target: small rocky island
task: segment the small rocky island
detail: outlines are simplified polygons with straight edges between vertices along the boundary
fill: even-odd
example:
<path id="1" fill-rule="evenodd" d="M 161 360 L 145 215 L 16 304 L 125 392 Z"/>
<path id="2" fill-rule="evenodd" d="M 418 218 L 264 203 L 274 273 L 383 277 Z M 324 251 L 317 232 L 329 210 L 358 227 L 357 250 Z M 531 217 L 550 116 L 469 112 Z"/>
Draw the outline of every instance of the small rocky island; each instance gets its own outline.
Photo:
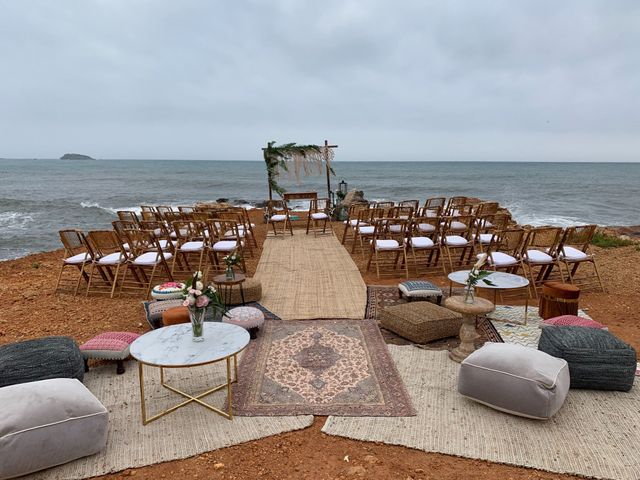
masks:
<path id="1" fill-rule="evenodd" d="M 95 159 L 89 156 L 81 154 L 73 153 L 67 153 L 60 157 L 61 160 L 95 160 Z"/>

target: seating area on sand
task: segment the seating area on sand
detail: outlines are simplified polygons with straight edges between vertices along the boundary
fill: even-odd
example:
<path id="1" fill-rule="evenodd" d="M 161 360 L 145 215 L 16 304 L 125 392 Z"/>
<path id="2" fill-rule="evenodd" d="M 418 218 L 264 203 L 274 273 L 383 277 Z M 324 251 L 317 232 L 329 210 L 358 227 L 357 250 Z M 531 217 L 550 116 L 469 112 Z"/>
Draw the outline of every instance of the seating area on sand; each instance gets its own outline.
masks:
<path id="1" fill-rule="evenodd" d="M 606 329 L 606 319 L 592 318 L 580 307 L 581 292 L 606 289 L 590 246 L 597 226 L 535 227 L 517 225 L 498 203 L 459 197 L 335 206 L 315 194 L 304 212 L 291 210 L 286 199 L 268 201 L 263 212 L 213 203 L 186 207 L 142 206 L 139 214 L 122 210 L 110 229 L 82 232 L 73 228 L 59 232 L 64 250 L 55 290 L 58 295 L 104 296 L 141 302 L 137 321 L 146 332 L 100 331 L 82 343 L 68 337 L 43 337 L 0 346 L 0 443 L 0 479 L 32 474 L 34 478 L 86 478 L 186 457 L 306 427 L 319 415 L 328 417 L 322 430 L 326 434 L 563 473 L 610 479 L 640 478 L 636 447 L 640 442 L 636 350 Z M 210 285 L 223 307 L 189 304 L 188 295 L 201 295 Z M 470 288 L 472 278 L 485 268 L 480 280 Z M 33 445 L 47 445 L 34 455 Z"/>

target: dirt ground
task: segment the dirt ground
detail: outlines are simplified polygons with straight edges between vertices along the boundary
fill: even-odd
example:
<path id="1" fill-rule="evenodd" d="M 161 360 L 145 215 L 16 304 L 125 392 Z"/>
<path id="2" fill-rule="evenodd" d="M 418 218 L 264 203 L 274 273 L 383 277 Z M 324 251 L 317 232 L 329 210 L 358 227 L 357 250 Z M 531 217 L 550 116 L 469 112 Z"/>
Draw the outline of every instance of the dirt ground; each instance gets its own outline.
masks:
<path id="1" fill-rule="evenodd" d="M 99 478 L 119 478 L 132 475 L 142 479 L 174 478 L 249 479 L 329 479 L 352 478 L 408 479 L 570 479 L 575 477 L 432 453 L 427 453 L 402 447 L 353 440 L 325 435 L 320 430 L 326 418 L 316 417 L 314 424 L 306 429 L 274 436 L 188 458 L 121 472 Z M 126 297 L 111 299 L 107 296 L 59 294 L 53 292 L 62 256 L 61 250 L 32 255 L 17 260 L 0 262 L 0 344 L 49 335 L 68 335 L 81 342 L 105 330 L 127 330 L 142 333 L 149 330 L 144 318 L 140 297 Z M 640 253 L 634 245 L 609 250 L 595 249 L 607 292 L 587 291 L 582 294 L 580 305 L 595 319 L 607 325 L 610 331 L 636 348 L 640 349 L 640 323 L 637 318 L 640 306 Z M 397 284 L 400 278 L 377 279 L 375 273 L 362 272 L 365 282 L 372 285 Z M 260 246 L 265 238 L 265 229 L 256 211 L 256 235 Z M 261 248 L 248 261 L 249 275 L 255 271 Z M 427 276 L 442 285 L 447 283 L 441 274 Z M 352 256 L 363 272 L 365 266 L 360 254 Z M 335 224 L 336 232 L 342 230 Z"/>

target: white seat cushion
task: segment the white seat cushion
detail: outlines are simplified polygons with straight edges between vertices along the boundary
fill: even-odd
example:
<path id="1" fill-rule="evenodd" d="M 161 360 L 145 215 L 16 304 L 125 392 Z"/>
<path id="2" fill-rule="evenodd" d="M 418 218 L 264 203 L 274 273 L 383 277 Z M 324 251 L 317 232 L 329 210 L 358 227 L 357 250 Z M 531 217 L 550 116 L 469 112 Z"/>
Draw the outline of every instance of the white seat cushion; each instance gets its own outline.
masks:
<path id="1" fill-rule="evenodd" d="M 399 248 L 399 243 L 395 240 L 390 239 L 388 240 L 376 240 L 376 249 L 379 250 L 394 250 Z"/>
<path id="2" fill-rule="evenodd" d="M 371 226 L 360 226 L 358 229 L 359 233 L 362 235 L 371 235 L 374 233 L 375 227 Z"/>
<path id="3" fill-rule="evenodd" d="M 514 265 L 518 263 L 517 259 L 509 255 L 502 252 L 492 252 L 488 259 L 490 264 L 498 267 L 505 266 L 509 266 Z M 477 256 L 480 257 L 480 255 Z"/>
<path id="4" fill-rule="evenodd" d="M 453 230 L 465 230 L 468 228 L 466 224 L 462 222 L 456 221 L 452 221 L 450 224 L 450 228 Z"/>
<path id="5" fill-rule="evenodd" d="M 390 225 L 389 227 L 389 231 L 393 233 L 400 233 L 402 230 L 402 225 Z"/>
<path id="6" fill-rule="evenodd" d="M 474 240 L 479 239 L 480 244 L 488 244 L 490 243 L 493 236 L 493 234 L 489 233 L 484 233 L 479 235 L 473 234 L 472 237 Z"/>
<path id="7" fill-rule="evenodd" d="M 537 250 L 527 250 L 527 254 L 529 263 L 540 264 L 547 264 L 553 262 L 553 258 L 549 255 L 541 251 Z"/>
<path id="8" fill-rule="evenodd" d="M 418 229 L 422 232 L 430 233 L 435 231 L 436 227 L 434 225 L 427 223 L 421 223 L 418 225 Z"/>
<path id="9" fill-rule="evenodd" d="M 100 265 L 116 265 L 124 262 L 125 260 L 121 253 L 117 252 L 116 252 L 109 254 L 99 259 L 97 263 Z"/>
<path id="10" fill-rule="evenodd" d="M 191 252 L 198 251 L 202 250 L 204 246 L 204 242 L 200 241 L 192 241 L 184 243 L 180 248 L 180 252 Z"/>
<path id="11" fill-rule="evenodd" d="M 270 221 L 275 222 L 285 221 L 287 217 L 286 215 L 282 214 L 276 214 L 271 216 Z"/>
<path id="12" fill-rule="evenodd" d="M 342 223 L 347 224 L 348 224 L 354 227 L 359 224 L 357 219 L 353 219 L 351 220 L 346 220 Z M 358 225 L 363 226 L 368 224 L 365 222 L 360 222 L 360 224 Z"/>
<path id="13" fill-rule="evenodd" d="M 213 250 L 216 251 L 229 252 L 235 250 L 237 247 L 237 243 L 236 241 L 228 240 L 224 240 L 222 241 L 216 242 L 213 246 Z"/>
<path id="14" fill-rule="evenodd" d="M 160 258 L 156 252 L 147 252 L 135 258 L 132 263 L 136 265 L 142 266 L 155 265 L 160 263 Z M 172 253 L 164 253 L 165 260 L 168 260 L 172 258 Z"/>
<path id="15" fill-rule="evenodd" d="M 236 238 L 236 233 L 231 230 L 228 231 L 224 233 L 224 238 L 227 239 L 232 239 Z M 240 238 L 244 238 L 245 234 L 245 233 L 244 229 L 242 229 L 238 228 L 238 235 Z"/>
<path id="16" fill-rule="evenodd" d="M 311 218 L 315 220 L 321 220 L 328 219 L 328 215 L 324 213 L 320 212 L 316 213 L 312 213 L 311 215 Z"/>
<path id="17" fill-rule="evenodd" d="M 449 246 L 463 246 L 468 245 L 469 242 L 464 238 L 460 236 L 453 235 L 453 236 L 450 235 L 445 237 L 445 243 Z"/>
<path id="18" fill-rule="evenodd" d="M 178 242 L 174 241 L 171 241 L 171 242 L 167 240 L 159 240 L 160 247 L 164 250 L 166 250 L 172 248 Z"/>
<path id="19" fill-rule="evenodd" d="M 564 246 L 561 253 L 559 258 L 565 259 L 571 261 L 578 261 L 583 260 L 589 258 L 587 254 L 573 247 L 569 246 Z"/>
<path id="20" fill-rule="evenodd" d="M 81 264 L 85 262 L 91 261 L 91 256 L 87 253 L 79 253 L 79 254 L 69 257 L 64 260 L 64 263 L 69 264 L 75 265 L 77 264 Z"/>
<path id="21" fill-rule="evenodd" d="M 409 241 L 413 248 L 419 248 L 417 249 L 423 248 L 427 249 L 432 248 L 434 247 L 434 243 L 430 238 L 426 237 L 410 237 Z"/>

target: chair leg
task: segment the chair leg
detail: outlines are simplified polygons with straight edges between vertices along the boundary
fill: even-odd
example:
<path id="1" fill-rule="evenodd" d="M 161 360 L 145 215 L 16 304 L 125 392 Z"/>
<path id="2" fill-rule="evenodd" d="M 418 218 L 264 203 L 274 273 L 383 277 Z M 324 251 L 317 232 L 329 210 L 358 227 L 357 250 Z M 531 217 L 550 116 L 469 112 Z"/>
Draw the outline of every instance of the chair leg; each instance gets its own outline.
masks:
<path id="1" fill-rule="evenodd" d="M 89 279 L 87 283 L 86 291 L 85 292 L 85 296 L 88 296 L 90 288 L 92 282 L 93 276 L 95 270 L 95 266 L 92 262 L 90 269 L 89 275 Z"/>
<path id="2" fill-rule="evenodd" d="M 80 274 L 79 274 L 74 293 L 74 296 L 76 296 L 78 292 L 81 280 L 85 275 L 84 266 L 85 268 L 85 262 L 83 262 L 80 268 Z"/>
<path id="3" fill-rule="evenodd" d="M 64 267 L 67 265 L 63 262 L 57 279 L 56 286 L 54 292 L 55 293 L 58 291 L 59 287 L 62 277 L 64 269 Z"/>
<path id="4" fill-rule="evenodd" d="M 111 291 L 110 298 L 113 298 L 117 283 L 119 272 L 121 265 L 122 264 L 118 264 L 116 268 L 115 274 L 113 279 L 113 283 Z"/>
<path id="5" fill-rule="evenodd" d="M 342 237 L 341 244 L 344 245 L 345 243 L 348 230 L 349 226 L 350 227 L 349 221 L 348 219 L 346 224 L 345 222 L 345 226 Z"/>

